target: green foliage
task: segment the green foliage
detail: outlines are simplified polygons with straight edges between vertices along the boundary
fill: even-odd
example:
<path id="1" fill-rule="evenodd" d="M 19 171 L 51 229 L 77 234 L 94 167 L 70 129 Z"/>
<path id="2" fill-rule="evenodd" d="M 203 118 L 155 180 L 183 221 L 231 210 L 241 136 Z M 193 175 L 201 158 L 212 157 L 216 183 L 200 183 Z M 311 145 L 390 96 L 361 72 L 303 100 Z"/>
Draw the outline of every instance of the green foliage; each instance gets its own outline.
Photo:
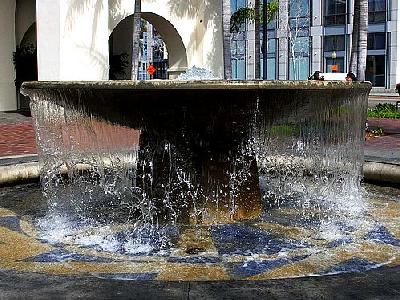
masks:
<path id="1" fill-rule="evenodd" d="M 110 56 L 109 60 L 110 68 L 109 72 L 109 76 L 111 80 L 115 80 L 121 77 L 122 76 L 126 76 L 126 74 L 125 70 L 128 68 L 129 64 L 129 55 L 126 53 L 122 53 L 124 54 Z"/>
<path id="2" fill-rule="evenodd" d="M 296 136 L 300 134 L 300 128 L 298 125 L 290 124 L 281 124 L 283 125 L 279 125 L 271 126 L 268 130 L 269 133 L 275 136 Z"/>
<path id="3" fill-rule="evenodd" d="M 241 25 L 248 21 L 255 22 L 255 11 L 253 7 L 242 7 L 235 12 L 231 17 L 230 24 L 230 32 L 239 32 Z M 276 16 L 278 12 L 279 8 L 279 4 L 278 0 L 270 1 L 265 8 L 261 4 L 261 12 L 263 12 L 266 8 L 267 19 L 267 23 L 271 22 Z M 264 14 L 263 13 L 260 13 L 261 23 L 262 25 L 264 22 L 263 18 Z"/>
<path id="4" fill-rule="evenodd" d="M 384 135 L 384 131 L 383 128 L 379 127 L 375 128 L 374 128 L 370 130 L 371 134 L 375 136 L 380 136 Z"/>
<path id="5" fill-rule="evenodd" d="M 395 105 L 386 103 L 384 104 L 379 104 L 374 108 L 369 108 L 368 111 L 368 117 L 379 118 L 385 118 L 400 119 L 400 111 L 398 111 Z"/>

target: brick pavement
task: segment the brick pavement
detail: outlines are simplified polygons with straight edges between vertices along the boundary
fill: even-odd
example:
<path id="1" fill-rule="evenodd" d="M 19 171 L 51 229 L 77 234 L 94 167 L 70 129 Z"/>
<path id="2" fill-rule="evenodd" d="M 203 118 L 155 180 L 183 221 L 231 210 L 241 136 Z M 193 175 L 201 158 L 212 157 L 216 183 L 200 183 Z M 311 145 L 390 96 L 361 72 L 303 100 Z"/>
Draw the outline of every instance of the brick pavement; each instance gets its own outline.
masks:
<path id="1" fill-rule="evenodd" d="M 391 163 L 400 164 L 400 119 L 390 119 L 372 118 L 368 118 L 368 126 L 371 128 L 375 128 L 379 127 L 383 129 L 385 134 L 384 136 L 377 137 L 368 139 L 365 144 L 364 152 L 366 156 L 366 160 L 383 162 L 387 162 Z"/>
<path id="2" fill-rule="evenodd" d="M 103 150 L 110 150 L 119 149 L 117 150 L 131 149 L 133 145 L 137 145 L 139 141 L 139 131 L 124 127 L 110 124 L 104 122 L 92 120 L 91 127 L 92 132 L 81 130 L 81 125 L 71 126 L 67 133 L 62 127 L 55 129 L 60 133 L 60 137 L 66 141 L 69 139 L 69 134 L 73 135 L 76 143 L 74 146 L 79 150 L 91 149 L 100 145 Z M 25 155 L 37 153 L 36 141 L 31 117 L 26 117 L 16 113 L 0 113 L 0 158 L 4 157 Z M 94 135 L 96 138 L 92 139 Z"/>

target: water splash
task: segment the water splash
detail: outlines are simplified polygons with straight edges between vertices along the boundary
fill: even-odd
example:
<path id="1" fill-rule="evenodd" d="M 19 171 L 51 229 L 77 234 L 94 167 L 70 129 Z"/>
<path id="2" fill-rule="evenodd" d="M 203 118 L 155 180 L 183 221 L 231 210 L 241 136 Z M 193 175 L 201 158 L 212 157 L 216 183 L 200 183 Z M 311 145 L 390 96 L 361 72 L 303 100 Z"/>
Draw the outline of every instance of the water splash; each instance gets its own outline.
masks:
<path id="1" fill-rule="evenodd" d="M 292 208 L 303 212 L 300 222 L 319 227 L 321 236 L 325 237 L 334 230 L 334 239 L 359 225 L 366 208 L 360 185 L 363 156 L 363 129 L 366 106 L 365 95 L 346 90 L 324 95 L 326 99 L 321 99 L 321 92 L 306 90 L 299 92 L 280 90 L 267 93 L 257 90 L 247 95 L 245 91 L 230 99 L 216 97 L 214 91 L 208 94 L 221 100 L 199 103 L 190 98 L 185 101 L 171 99 L 171 103 L 146 107 L 141 100 L 131 110 L 137 119 L 133 122 L 123 114 L 124 106 L 120 103 L 106 112 L 95 106 L 87 106 L 88 101 L 103 101 L 104 93 L 84 90 L 73 91 L 64 89 L 36 91 L 32 96 L 31 107 L 35 122 L 42 173 L 41 179 L 44 193 L 48 200 L 49 212 L 39 223 L 43 238 L 53 243 L 65 243 L 93 247 L 105 251 L 136 253 L 158 251 L 164 251 L 168 246 L 170 228 L 180 224 L 216 224 L 238 222 L 245 220 L 275 222 L 270 217 L 269 211 Z M 205 75 L 202 70 L 194 68 L 190 76 Z M 115 100 L 111 93 L 107 101 Z"/>
<path id="2" fill-rule="evenodd" d="M 214 75 L 211 71 L 206 69 L 193 66 L 193 67 L 189 69 L 184 73 L 180 74 L 177 79 L 178 80 L 184 81 L 189 80 L 216 80 L 221 79 Z"/>

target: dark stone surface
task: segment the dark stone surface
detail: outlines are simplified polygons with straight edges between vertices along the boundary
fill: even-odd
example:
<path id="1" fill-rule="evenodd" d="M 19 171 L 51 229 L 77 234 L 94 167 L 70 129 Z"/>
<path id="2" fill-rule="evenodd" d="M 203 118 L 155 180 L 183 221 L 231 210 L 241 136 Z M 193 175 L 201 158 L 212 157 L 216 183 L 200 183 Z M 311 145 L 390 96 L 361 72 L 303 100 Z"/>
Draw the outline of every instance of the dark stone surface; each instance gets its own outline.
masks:
<path id="1" fill-rule="evenodd" d="M 337 273 L 346 272 L 365 272 L 365 271 L 370 269 L 376 265 L 375 263 L 372 263 L 366 260 L 357 258 L 352 258 L 348 260 L 331 267 L 328 269 L 320 273 L 323 274 Z"/>
<path id="2" fill-rule="evenodd" d="M 0 226 L 8 229 L 14 231 L 21 232 L 20 222 L 20 218 L 16 216 L 9 216 L 7 217 L 0 217 Z"/>
<path id="3" fill-rule="evenodd" d="M 377 241 L 382 243 L 389 244 L 395 246 L 400 246 L 400 240 L 388 232 L 386 228 L 382 226 L 377 226 L 364 237 L 366 238 L 364 239 Z"/>
<path id="4" fill-rule="evenodd" d="M 174 282 L 113 280 L 89 277 L 70 277 L 52 276 L 30 273 L 20 273 L 12 271 L 0 271 L 0 299 L 33 299 L 37 300 L 44 299 L 174 299 L 313 299 L 400 299 L 400 267 L 375 269 L 364 273 L 352 273 L 319 277 L 311 277 L 262 281 L 192 282 Z"/>
<path id="5" fill-rule="evenodd" d="M 39 255 L 26 259 L 23 261 L 32 262 L 86 262 L 109 263 L 115 261 L 108 258 L 93 256 L 84 255 L 70 252 L 63 249 L 57 249 L 47 253 L 43 253 Z"/>
<path id="6" fill-rule="evenodd" d="M 297 242 L 293 240 L 286 240 L 282 238 L 279 238 L 262 230 L 246 226 L 235 224 L 229 224 L 227 225 L 213 226 L 211 230 L 214 242 L 218 250 L 219 254 L 226 254 L 231 255 L 235 254 L 240 255 L 265 254 L 275 254 L 282 250 L 282 248 L 289 249 L 302 248 L 306 245 L 299 241 Z"/>
<path id="7" fill-rule="evenodd" d="M 290 258 L 284 258 L 268 260 L 260 261 L 253 260 L 240 263 L 230 263 L 226 266 L 230 272 L 233 278 L 239 279 L 248 277 L 263 273 L 273 269 L 281 267 L 281 266 L 302 260 L 308 257 L 308 254 L 303 256 L 299 256 Z"/>

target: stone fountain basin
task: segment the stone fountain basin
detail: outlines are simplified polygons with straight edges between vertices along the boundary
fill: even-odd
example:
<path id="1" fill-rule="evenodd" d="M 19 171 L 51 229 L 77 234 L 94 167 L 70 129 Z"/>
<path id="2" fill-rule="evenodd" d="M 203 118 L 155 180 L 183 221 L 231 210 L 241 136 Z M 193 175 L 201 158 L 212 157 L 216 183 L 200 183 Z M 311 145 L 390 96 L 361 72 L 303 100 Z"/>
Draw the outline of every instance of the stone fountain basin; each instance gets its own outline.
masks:
<path id="1" fill-rule="evenodd" d="M 318 139 L 317 147 L 321 148 L 321 155 L 326 155 L 325 147 L 335 144 L 346 143 L 353 144 L 358 152 L 363 139 L 363 130 L 366 117 L 367 97 L 371 87 L 370 83 L 327 81 L 154 81 L 45 82 L 27 82 L 22 85 L 22 93 L 30 97 L 33 103 L 43 101 L 105 121 L 139 130 L 140 134 L 137 182 L 141 182 L 141 188 L 150 192 L 158 189 L 154 185 L 164 186 L 170 168 L 166 168 L 163 151 L 166 142 L 173 147 L 180 169 L 189 174 L 193 181 L 193 185 L 198 185 L 210 196 L 217 187 L 221 194 L 227 194 L 226 199 L 219 199 L 218 209 L 228 207 L 232 174 L 248 173 L 235 191 L 237 209 L 233 219 L 247 219 L 260 215 L 262 208 L 259 177 L 259 168 L 268 169 L 263 161 L 268 160 L 266 154 L 258 155 L 256 148 L 269 147 L 271 131 L 281 140 L 290 142 L 295 138 L 301 139 L 303 135 L 313 131 Z M 141 149 L 148 149 L 152 154 L 152 182 L 144 182 L 145 167 L 149 159 Z M 212 208 L 217 219 L 228 219 L 232 217 L 228 209 L 222 215 Z M 340 133 L 349 127 L 355 128 L 347 134 Z M 361 160 L 363 155 L 356 155 L 349 160 Z M 260 141 L 258 146 L 253 148 L 255 140 Z M 192 222 L 186 218 L 183 223 Z M 277 153 L 271 153 L 275 158 Z M 47 112 L 40 112 L 46 116 Z"/>

